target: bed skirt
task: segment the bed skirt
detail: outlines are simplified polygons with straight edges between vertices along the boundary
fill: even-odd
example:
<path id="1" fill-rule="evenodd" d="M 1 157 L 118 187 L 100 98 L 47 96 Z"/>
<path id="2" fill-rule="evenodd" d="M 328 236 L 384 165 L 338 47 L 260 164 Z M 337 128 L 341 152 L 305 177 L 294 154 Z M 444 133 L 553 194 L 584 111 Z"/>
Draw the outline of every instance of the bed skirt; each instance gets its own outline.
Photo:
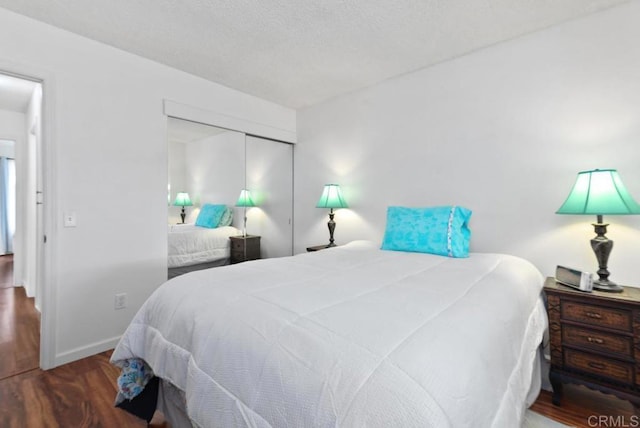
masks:
<path id="1" fill-rule="evenodd" d="M 177 276 L 185 274 L 194 271 L 216 267 L 222 266 L 230 264 L 230 258 L 222 258 L 214 261 L 203 263 L 187 266 L 183 266 L 171 268 L 168 268 L 168 279 L 171 279 Z"/>

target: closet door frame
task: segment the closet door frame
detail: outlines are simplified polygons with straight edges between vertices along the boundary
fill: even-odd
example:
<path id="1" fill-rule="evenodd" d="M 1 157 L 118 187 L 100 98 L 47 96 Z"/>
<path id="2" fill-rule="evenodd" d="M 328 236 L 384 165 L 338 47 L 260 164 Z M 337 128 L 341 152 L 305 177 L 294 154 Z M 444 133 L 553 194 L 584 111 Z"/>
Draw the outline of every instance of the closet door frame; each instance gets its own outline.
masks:
<path id="1" fill-rule="evenodd" d="M 297 137 L 296 133 L 278 128 L 210 111 L 169 100 L 163 100 L 163 110 L 165 115 L 171 117 L 200 123 L 230 130 L 244 133 L 248 135 L 293 144 L 297 143 Z"/>

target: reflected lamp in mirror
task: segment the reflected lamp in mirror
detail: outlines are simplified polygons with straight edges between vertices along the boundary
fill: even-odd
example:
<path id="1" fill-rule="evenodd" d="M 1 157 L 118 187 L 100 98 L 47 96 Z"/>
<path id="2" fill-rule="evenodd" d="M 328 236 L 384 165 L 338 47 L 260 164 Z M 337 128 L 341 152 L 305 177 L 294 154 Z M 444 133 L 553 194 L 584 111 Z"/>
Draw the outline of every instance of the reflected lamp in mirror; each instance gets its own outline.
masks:
<path id="1" fill-rule="evenodd" d="M 624 289 L 607 278 L 610 274 L 607 268 L 608 259 L 614 243 L 605 236 L 607 225 L 603 221 L 603 215 L 623 215 L 640 214 L 640 207 L 626 189 L 616 169 L 596 169 L 580 172 L 566 200 L 558 210 L 556 214 L 591 215 L 596 215 L 597 222 L 593 224 L 596 235 L 591 241 L 591 246 L 598 262 L 598 279 L 594 280 L 593 288 L 603 291 L 620 292 Z"/>
<path id="2" fill-rule="evenodd" d="M 180 206 L 182 207 L 181 212 L 181 216 L 182 224 L 184 224 L 186 215 L 185 208 L 187 206 L 191 206 L 193 205 L 187 192 L 179 192 L 176 197 L 173 204 L 175 206 Z"/>
<path id="3" fill-rule="evenodd" d="M 334 217 L 334 209 L 343 208 L 349 208 L 343 196 L 339 184 L 325 184 L 322 194 L 316 206 L 318 208 L 330 208 L 328 225 L 330 236 L 328 247 L 335 247 L 334 236 L 335 224 Z"/>
<path id="4" fill-rule="evenodd" d="M 242 189 L 240 193 L 239 197 L 235 205 L 237 207 L 241 207 L 245 208 L 244 214 L 243 231 L 243 236 L 247 236 L 246 233 L 246 225 L 247 221 L 246 208 L 257 206 L 252 199 L 250 191 L 246 189 Z"/>

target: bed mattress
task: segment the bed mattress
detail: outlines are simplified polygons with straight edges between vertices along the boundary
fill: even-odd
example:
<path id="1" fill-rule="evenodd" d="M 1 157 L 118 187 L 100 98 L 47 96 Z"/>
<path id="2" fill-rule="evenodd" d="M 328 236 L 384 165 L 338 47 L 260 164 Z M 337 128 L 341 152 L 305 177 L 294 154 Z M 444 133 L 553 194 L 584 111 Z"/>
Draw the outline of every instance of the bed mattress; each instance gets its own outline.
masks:
<path id="1" fill-rule="evenodd" d="M 168 238 L 168 268 L 188 266 L 224 259 L 230 257 L 230 246 L 229 237 L 239 235 L 240 231 L 236 228 L 231 226 L 227 226 L 216 228 L 208 228 L 196 226 L 192 224 L 169 225 Z"/>
<path id="2" fill-rule="evenodd" d="M 195 272 L 168 281 L 153 294 L 138 312 L 111 357 L 115 365 L 131 358 L 143 358 L 157 375 L 183 393 L 186 404 L 185 411 L 194 426 L 255 427 L 303 426 L 308 427 L 491 427 L 520 426 L 530 389 L 534 362 L 547 321 L 540 297 L 543 279 L 537 268 L 521 258 L 498 254 L 472 254 L 465 259 L 381 250 L 368 243 L 360 242 L 328 250 L 275 259 L 269 259 Z"/>

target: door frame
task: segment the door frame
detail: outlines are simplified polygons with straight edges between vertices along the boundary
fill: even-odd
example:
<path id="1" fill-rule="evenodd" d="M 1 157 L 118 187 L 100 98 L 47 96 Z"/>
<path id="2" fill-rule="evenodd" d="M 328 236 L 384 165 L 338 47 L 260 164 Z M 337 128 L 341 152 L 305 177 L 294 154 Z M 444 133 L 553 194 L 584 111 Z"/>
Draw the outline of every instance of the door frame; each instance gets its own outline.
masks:
<path id="1" fill-rule="evenodd" d="M 36 278 L 40 279 L 41 283 L 35 285 L 41 292 L 40 325 L 40 368 L 46 370 L 55 367 L 55 362 L 57 322 L 57 307 L 56 300 L 57 294 L 56 253 L 54 249 L 57 242 L 57 232 L 55 227 L 57 192 L 55 177 L 55 146 L 54 131 L 55 81 L 54 77 L 49 71 L 28 66 L 0 61 L 0 73 L 23 79 L 39 82 L 42 86 L 41 129 L 41 153 L 36 155 L 41 161 L 36 167 L 42 175 L 42 214 L 43 236 L 36 236 L 36 253 L 42 256 L 36 262 Z"/>

